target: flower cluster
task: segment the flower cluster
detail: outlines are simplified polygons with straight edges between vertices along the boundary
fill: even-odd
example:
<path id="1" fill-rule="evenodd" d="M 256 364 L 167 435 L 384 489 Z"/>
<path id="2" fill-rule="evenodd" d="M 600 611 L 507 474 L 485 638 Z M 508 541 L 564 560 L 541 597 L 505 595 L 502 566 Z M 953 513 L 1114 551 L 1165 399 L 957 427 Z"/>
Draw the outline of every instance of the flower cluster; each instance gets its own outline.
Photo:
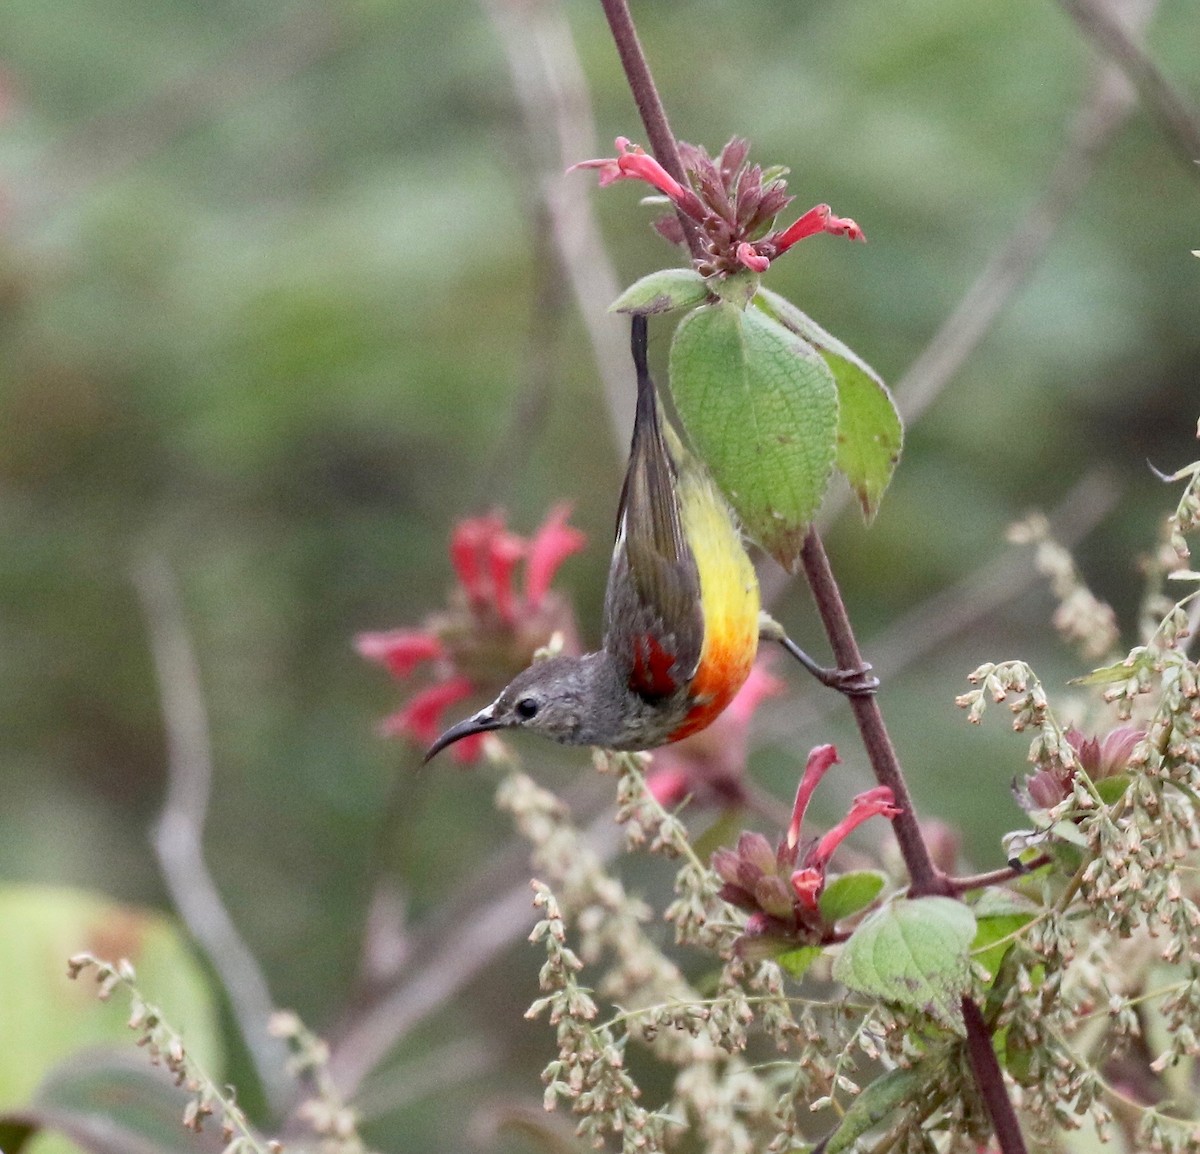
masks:
<path id="1" fill-rule="evenodd" d="M 550 588 L 561 562 L 585 546 L 584 534 L 567 524 L 570 509 L 562 504 L 553 509 L 541 527 L 528 539 L 510 533 L 500 513 L 460 521 L 451 533 L 450 556 L 457 580 L 446 609 L 429 616 L 421 628 L 362 633 L 355 639 L 359 654 L 386 667 L 398 680 L 407 680 L 421 664 L 431 665 L 435 682 L 416 692 L 401 709 L 382 722 L 383 734 L 406 737 L 427 747 L 441 732 L 444 712 L 454 704 L 478 693 L 496 692 L 531 661 L 535 652 L 558 634 L 569 652 L 578 648 L 572 611 L 567 601 Z M 482 733 L 457 742 L 450 751 L 462 763 L 476 760 L 485 737 Z M 516 580 L 523 562 L 523 583 Z"/>
<path id="2" fill-rule="evenodd" d="M 1026 778 L 1022 784 L 1014 787 L 1018 802 L 1026 812 L 1050 810 L 1073 794 L 1077 770 L 1080 766 L 1093 782 L 1119 777 L 1127 771 L 1134 748 L 1145 736 L 1144 730 L 1134 726 L 1117 726 L 1101 739 L 1087 738 L 1077 729 L 1070 727 L 1065 732 L 1066 740 L 1075 753 L 1078 764 L 1067 764 L 1060 758 L 1054 758 Z"/>
<path id="3" fill-rule="evenodd" d="M 895 805 L 891 789 L 881 785 L 856 796 L 846 817 L 823 836 L 800 847 L 800 826 L 814 789 L 829 768 L 839 760 L 834 745 L 822 745 L 811 751 L 798 789 L 788 830 L 776 849 L 758 832 L 744 832 L 735 849 L 720 849 L 712 857 L 712 866 L 724 883 L 719 896 L 750 914 L 736 948 L 744 956 L 769 956 L 779 948 L 801 944 L 819 944 L 829 939 L 834 927 L 826 923 L 818 903 L 825 885 L 827 868 L 835 850 L 856 827 L 874 816 L 893 818 L 903 812 Z"/>
<path id="4" fill-rule="evenodd" d="M 713 160 L 703 148 L 680 142 L 679 151 L 689 184 L 681 184 L 644 150 L 623 137 L 616 138 L 617 157 L 583 161 L 571 168 L 598 168 L 602 187 L 621 179 L 639 179 L 655 187 L 694 228 L 701 252 L 694 262 L 697 270 L 705 277 L 725 277 L 747 269 L 758 274 L 801 239 L 823 232 L 865 241 L 863 232 L 854 220 L 835 216 L 827 203 L 812 207 L 784 230 L 773 229 L 775 218 L 794 198 L 787 194 L 784 168 L 764 172 L 760 166 L 747 163 L 748 142 L 734 137 Z M 678 216 L 673 214 L 657 222 L 656 227 L 670 242 L 683 244 L 687 241 Z"/>

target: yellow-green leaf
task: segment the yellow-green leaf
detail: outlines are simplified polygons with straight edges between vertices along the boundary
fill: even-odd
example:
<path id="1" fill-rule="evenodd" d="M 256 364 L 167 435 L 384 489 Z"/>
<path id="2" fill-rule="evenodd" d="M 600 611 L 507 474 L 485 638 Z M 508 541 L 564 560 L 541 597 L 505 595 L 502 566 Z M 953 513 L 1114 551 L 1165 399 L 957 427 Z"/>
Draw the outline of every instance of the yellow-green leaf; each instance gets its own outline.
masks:
<path id="1" fill-rule="evenodd" d="M 824 360 L 805 341 L 753 306 L 742 310 L 725 302 L 700 307 L 685 316 L 676 330 L 670 354 L 670 384 L 680 416 L 697 451 L 739 515 L 747 532 L 789 570 L 797 568 L 804 537 L 828 486 L 835 458 L 838 414 L 837 386 Z"/>
<path id="2" fill-rule="evenodd" d="M 623 292 L 609 307 L 610 312 L 644 315 L 661 314 L 700 304 L 710 295 L 707 283 L 699 273 L 689 268 L 670 268 L 655 272 L 641 278 Z"/>
<path id="3" fill-rule="evenodd" d="M 959 1033 L 964 1033 L 960 1002 L 969 985 L 969 949 L 976 935 L 976 918 L 965 904 L 946 897 L 928 897 L 911 900 L 896 900 L 867 916 L 848 940 L 833 965 L 833 976 L 850 988 L 922 1010 Z"/>
<path id="4" fill-rule="evenodd" d="M 829 367 L 837 385 L 839 402 L 839 421 L 837 439 L 837 467 L 846 477 L 868 522 L 873 519 L 899 460 L 903 442 L 903 424 L 891 394 L 880 376 L 852 350 L 784 298 L 766 289 L 759 289 L 755 303 L 785 327 L 813 346 Z"/>

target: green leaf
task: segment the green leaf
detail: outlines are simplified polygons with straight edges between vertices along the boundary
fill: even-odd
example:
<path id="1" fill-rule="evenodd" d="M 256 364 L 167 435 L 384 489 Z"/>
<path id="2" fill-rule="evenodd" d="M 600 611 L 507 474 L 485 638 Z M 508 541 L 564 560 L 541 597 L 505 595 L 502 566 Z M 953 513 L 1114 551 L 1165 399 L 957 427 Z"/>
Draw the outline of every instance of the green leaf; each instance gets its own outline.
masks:
<path id="1" fill-rule="evenodd" d="M 689 268 L 670 268 L 655 272 L 641 278 L 623 292 L 609 307 L 610 312 L 644 315 L 661 314 L 700 304 L 708 298 L 710 293 L 707 283 L 699 273 Z"/>
<path id="2" fill-rule="evenodd" d="M 1014 943 L 1011 936 L 1038 915 L 1039 909 L 1034 903 L 1008 890 L 988 889 L 972 908 L 976 918 L 978 929 L 970 951 L 974 961 L 980 964 L 994 979 L 1006 954 Z"/>
<path id="3" fill-rule="evenodd" d="M 833 966 L 833 976 L 850 988 L 924 1011 L 961 1034 L 964 1030 L 959 1003 L 969 984 L 968 950 L 976 935 L 976 919 L 968 907 L 948 897 L 930 897 L 896 901 L 870 914 L 849 938 Z"/>
<path id="4" fill-rule="evenodd" d="M 1124 659 L 1122 661 L 1096 669 L 1087 674 L 1069 680 L 1067 684 L 1087 686 L 1093 686 L 1106 685 L 1129 680 L 1136 672 L 1135 666 Z"/>
<path id="5" fill-rule="evenodd" d="M 1073 820 L 1061 820 L 1054 823 L 1051 827 L 1051 832 L 1058 838 L 1082 849 L 1087 849 L 1090 843 L 1087 835 Z"/>
<path id="6" fill-rule="evenodd" d="M 110 1045 L 132 1046 L 136 1036 L 128 1029 L 129 1005 L 119 994 L 104 1004 L 95 997 L 95 982 L 88 971 L 76 982 L 66 976 L 67 958 L 86 950 L 115 961 L 124 956 L 136 966 L 139 986 L 149 1000 L 157 1003 L 183 1033 L 191 1053 L 215 1073 L 220 1071 L 221 1057 L 216 1010 L 207 980 L 172 920 L 154 912 L 121 905 L 85 891 L 47 886 L 11 886 L 0 888 L 0 973 L 19 996 L 8 996 L 0 1005 L 0 1034 L 6 1041 L 0 1048 L 0 1112 L 24 1108 L 44 1075 L 69 1055 L 87 1046 Z"/>
<path id="7" fill-rule="evenodd" d="M 752 306 L 744 310 L 721 303 L 700 307 L 683 318 L 676 331 L 670 353 L 670 381 L 679 414 L 696 448 L 743 522 L 746 531 L 789 570 L 795 571 L 806 532 L 828 485 L 836 452 L 837 390 L 829 369 L 810 345 Z"/>
<path id="8" fill-rule="evenodd" d="M 819 899 L 819 910 L 826 924 L 831 925 L 864 909 L 872 903 L 882 890 L 886 882 L 885 874 L 875 871 L 857 871 L 838 876 L 827 884 Z"/>
<path id="9" fill-rule="evenodd" d="M 830 369 L 837 384 L 839 404 L 837 467 L 846 476 L 868 522 L 873 519 L 898 463 L 903 443 L 903 423 L 890 392 L 879 375 L 852 350 L 784 298 L 766 289 L 760 289 L 755 299 L 761 308 L 785 327 L 816 348 Z"/>
<path id="10" fill-rule="evenodd" d="M 782 968 L 793 978 L 800 979 L 822 952 L 821 948 L 816 946 L 801 946 L 797 948 L 790 949 L 778 954 L 775 959 Z"/>
<path id="11" fill-rule="evenodd" d="M 51 1072 L 40 1087 L 31 1105 L 18 1114 L 21 1122 L 61 1135 L 90 1154 L 215 1154 L 225 1147 L 218 1122 L 212 1122 L 198 1135 L 184 1127 L 182 1120 L 189 1094 L 170 1080 L 161 1067 L 152 1067 L 142 1052 L 92 1051 L 77 1055 Z"/>
<path id="12" fill-rule="evenodd" d="M 1097 793 L 1103 802 L 1107 805 L 1113 804 L 1121 798 L 1127 790 L 1131 780 L 1131 774 L 1123 773 L 1098 780 L 1093 783 Z"/>
<path id="13" fill-rule="evenodd" d="M 823 1149 L 823 1154 L 837 1154 L 850 1148 L 855 1141 L 916 1096 L 931 1078 L 921 1064 L 906 1068 L 897 1068 L 886 1072 L 866 1087 L 852 1102 L 838 1126 L 826 1140 Z"/>

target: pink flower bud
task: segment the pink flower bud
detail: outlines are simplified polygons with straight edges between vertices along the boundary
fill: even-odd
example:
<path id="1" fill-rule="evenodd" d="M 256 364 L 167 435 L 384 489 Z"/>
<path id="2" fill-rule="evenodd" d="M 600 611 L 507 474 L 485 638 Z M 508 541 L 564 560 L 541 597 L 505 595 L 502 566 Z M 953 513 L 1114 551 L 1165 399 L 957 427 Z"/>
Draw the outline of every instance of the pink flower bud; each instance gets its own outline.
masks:
<path id="1" fill-rule="evenodd" d="M 524 540 L 507 532 L 501 531 L 492 536 L 487 545 L 487 560 L 491 585 L 492 603 L 501 619 L 510 624 L 516 621 L 516 601 L 513 586 L 513 574 L 517 564 L 525 554 L 526 548 Z"/>
<path id="2" fill-rule="evenodd" d="M 525 577 L 526 603 L 532 611 L 539 608 L 560 566 L 566 558 L 583 549 L 586 543 L 586 535 L 566 523 L 571 511 L 570 505 L 564 503 L 554 507 L 545 521 L 535 534 L 529 546 Z"/>
<path id="3" fill-rule="evenodd" d="M 752 271 L 759 273 L 765 272 L 770 267 L 770 260 L 766 257 L 759 254 L 749 242 L 742 242 L 737 245 L 736 254 L 738 261 Z"/>
<path id="4" fill-rule="evenodd" d="M 399 629 L 385 632 L 371 632 L 359 634 L 355 639 L 355 647 L 361 656 L 384 666 L 395 676 L 402 679 L 410 675 L 418 664 L 441 657 L 444 650 L 439 639 L 433 634 L 416 630 Z"/>

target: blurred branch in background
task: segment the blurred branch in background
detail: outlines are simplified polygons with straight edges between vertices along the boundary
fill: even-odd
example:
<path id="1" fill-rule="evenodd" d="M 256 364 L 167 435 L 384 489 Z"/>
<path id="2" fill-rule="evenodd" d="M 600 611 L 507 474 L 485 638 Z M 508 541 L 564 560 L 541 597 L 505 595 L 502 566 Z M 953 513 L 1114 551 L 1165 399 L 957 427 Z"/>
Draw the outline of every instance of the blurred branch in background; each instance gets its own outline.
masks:
<path id="1" fill-rule="evenodd" d="M 1200 159 L 1200 117 L 1195 109 L 1177 92 L 1139 42 L 1140 21 L 1135 4 L 1120 5 L 1099 0 L 1057 0 L 1090 44 L 1115 64 L 1134 86 L 1144 107 L 1159 123 L 1171 143 L 1192 166 Z"/>
<path id="2" fill-rule="evenodd" d="M 874 668 L 886 683 L 951 639 L 979 622 L 1030 587 L 1044 580 L 1029 560 L 1027 548 L 1010 545 L 988 559 L 960 581 L 929 598 L 865 643 Z M 1094 470 L 1080 479 L 1050 516 L 1054 538 L 1069 548 L 1077 544 L 1113 510 L 1121 491 L 1106 470 Z M 815 725 L 841 704 L 830 695 L 809 694 L 796 703 L 789 703 L 786 725 L 767 726 L 761 733 L 766 740 L 794 742 L 798 728 Z M 856 781 L 847 768 L 840 781 L 842 792 L 848 796 L 862 787 L 868 776 L 863 770 Z"/>
<path id="3" fill-rule="evenodd" d="M 1042 259 L 1050 240 L 1077 203 L 1095 172 L 1099 160 L 1129 118 L 1135 106 L 1135 96 L 1120 65 L 1099 64 L 1082 102 L 1067 123 L 1065 142 L 1043 192 L 985 266 L 944 323 L 896 385 L 896 400 L 907 422 L 917 421 L 977 348 L 1021 286 L 1026 283 Z M 1114 0 L 1114 13 L 1119 5 L 1127 38 L 1141 34 L 1157 5 L 1157 0 Z"/>
<path id="4" fill-rule="evenodd" d="M 526 866 L 519 883 L 506 893 L 496 894 L 496 877 L 489 871 L 483 871 L 484 887 L 466 889 L 474 908 L 465 911 L 411 952 L 411 962 L 391 990 L 331 1031 L 329 1072 L 345 1098 L 355 1098 L 366 1081 L 407 1033 L 458 994 L 504 950 L 525 936 L 534 917 Z M 587 828 L 587 841 L 605 862 L 613 857 L 623 842 L 623 834 L 607 811 Z M 520 842 L 521 863 L 527 863 L 528 845 Z"/>
<path id="5" fill-rule="evenodd" d="M 1115 64 L 1098 65 L 1085 97 L 1066 124 L 1066 140 L 1042 194 L 991 257 L 962 298 L 894 387 L 897 403 L 908 427 L 916 423 L 956 376 L 1039 265 L 1054 235 L 1079 201 L 1107 147 L 1116 139 L 1135 107 L 1135 95 L 1121 67 Z M 1159 0 L 1118 0 L 1129 35 L 1139 35 L 1151 17 Z M 765 603 L 772 604 L 790 584 L 790 576 L 773 566 L 761 575 Z M 817 519 L 823 528 L 833 522 L 845 508 L 850 493 L 843 487 L 828 496 Z"/>
<path id="6" fill-rule="evenodd" d="M 166 798 L 151 838 L 166 886 L 180 917 L 219 977 L 268 1102 L 278 1110 L 291 1086 L 286 1074 L 287 1047 L 267 1034 L 267 1025 L 274 1007 L 265 977 L 229 915 L 203 856 L 203 836 L 213 776 L 212 749 L 198 667 L 184 622 L 170 567 L 161 555 L 146 556 L 132 571 L 145 620 L 159 689 L 167 749 Z"/>
<path id="7" fill-rule="evenodd" d="M 525 124 L 526 147 L 536 159 L 532 167 L 537 194 L 549 221 L 560 261 L 574 295 L 591 344 L 609 416 L 617 455 L 623 458 L 632 430 L 633 412 L 624 323 L 606 312 L 621 288 L 591 207 L 591 185 L 585 180 L 563 178 L 567 167 L 598 152 L 586 79 L 561 5 L 555 0 L 481 0 L 500 38 Z M 542 224 L 541 211 L 533 223 Z"/>

